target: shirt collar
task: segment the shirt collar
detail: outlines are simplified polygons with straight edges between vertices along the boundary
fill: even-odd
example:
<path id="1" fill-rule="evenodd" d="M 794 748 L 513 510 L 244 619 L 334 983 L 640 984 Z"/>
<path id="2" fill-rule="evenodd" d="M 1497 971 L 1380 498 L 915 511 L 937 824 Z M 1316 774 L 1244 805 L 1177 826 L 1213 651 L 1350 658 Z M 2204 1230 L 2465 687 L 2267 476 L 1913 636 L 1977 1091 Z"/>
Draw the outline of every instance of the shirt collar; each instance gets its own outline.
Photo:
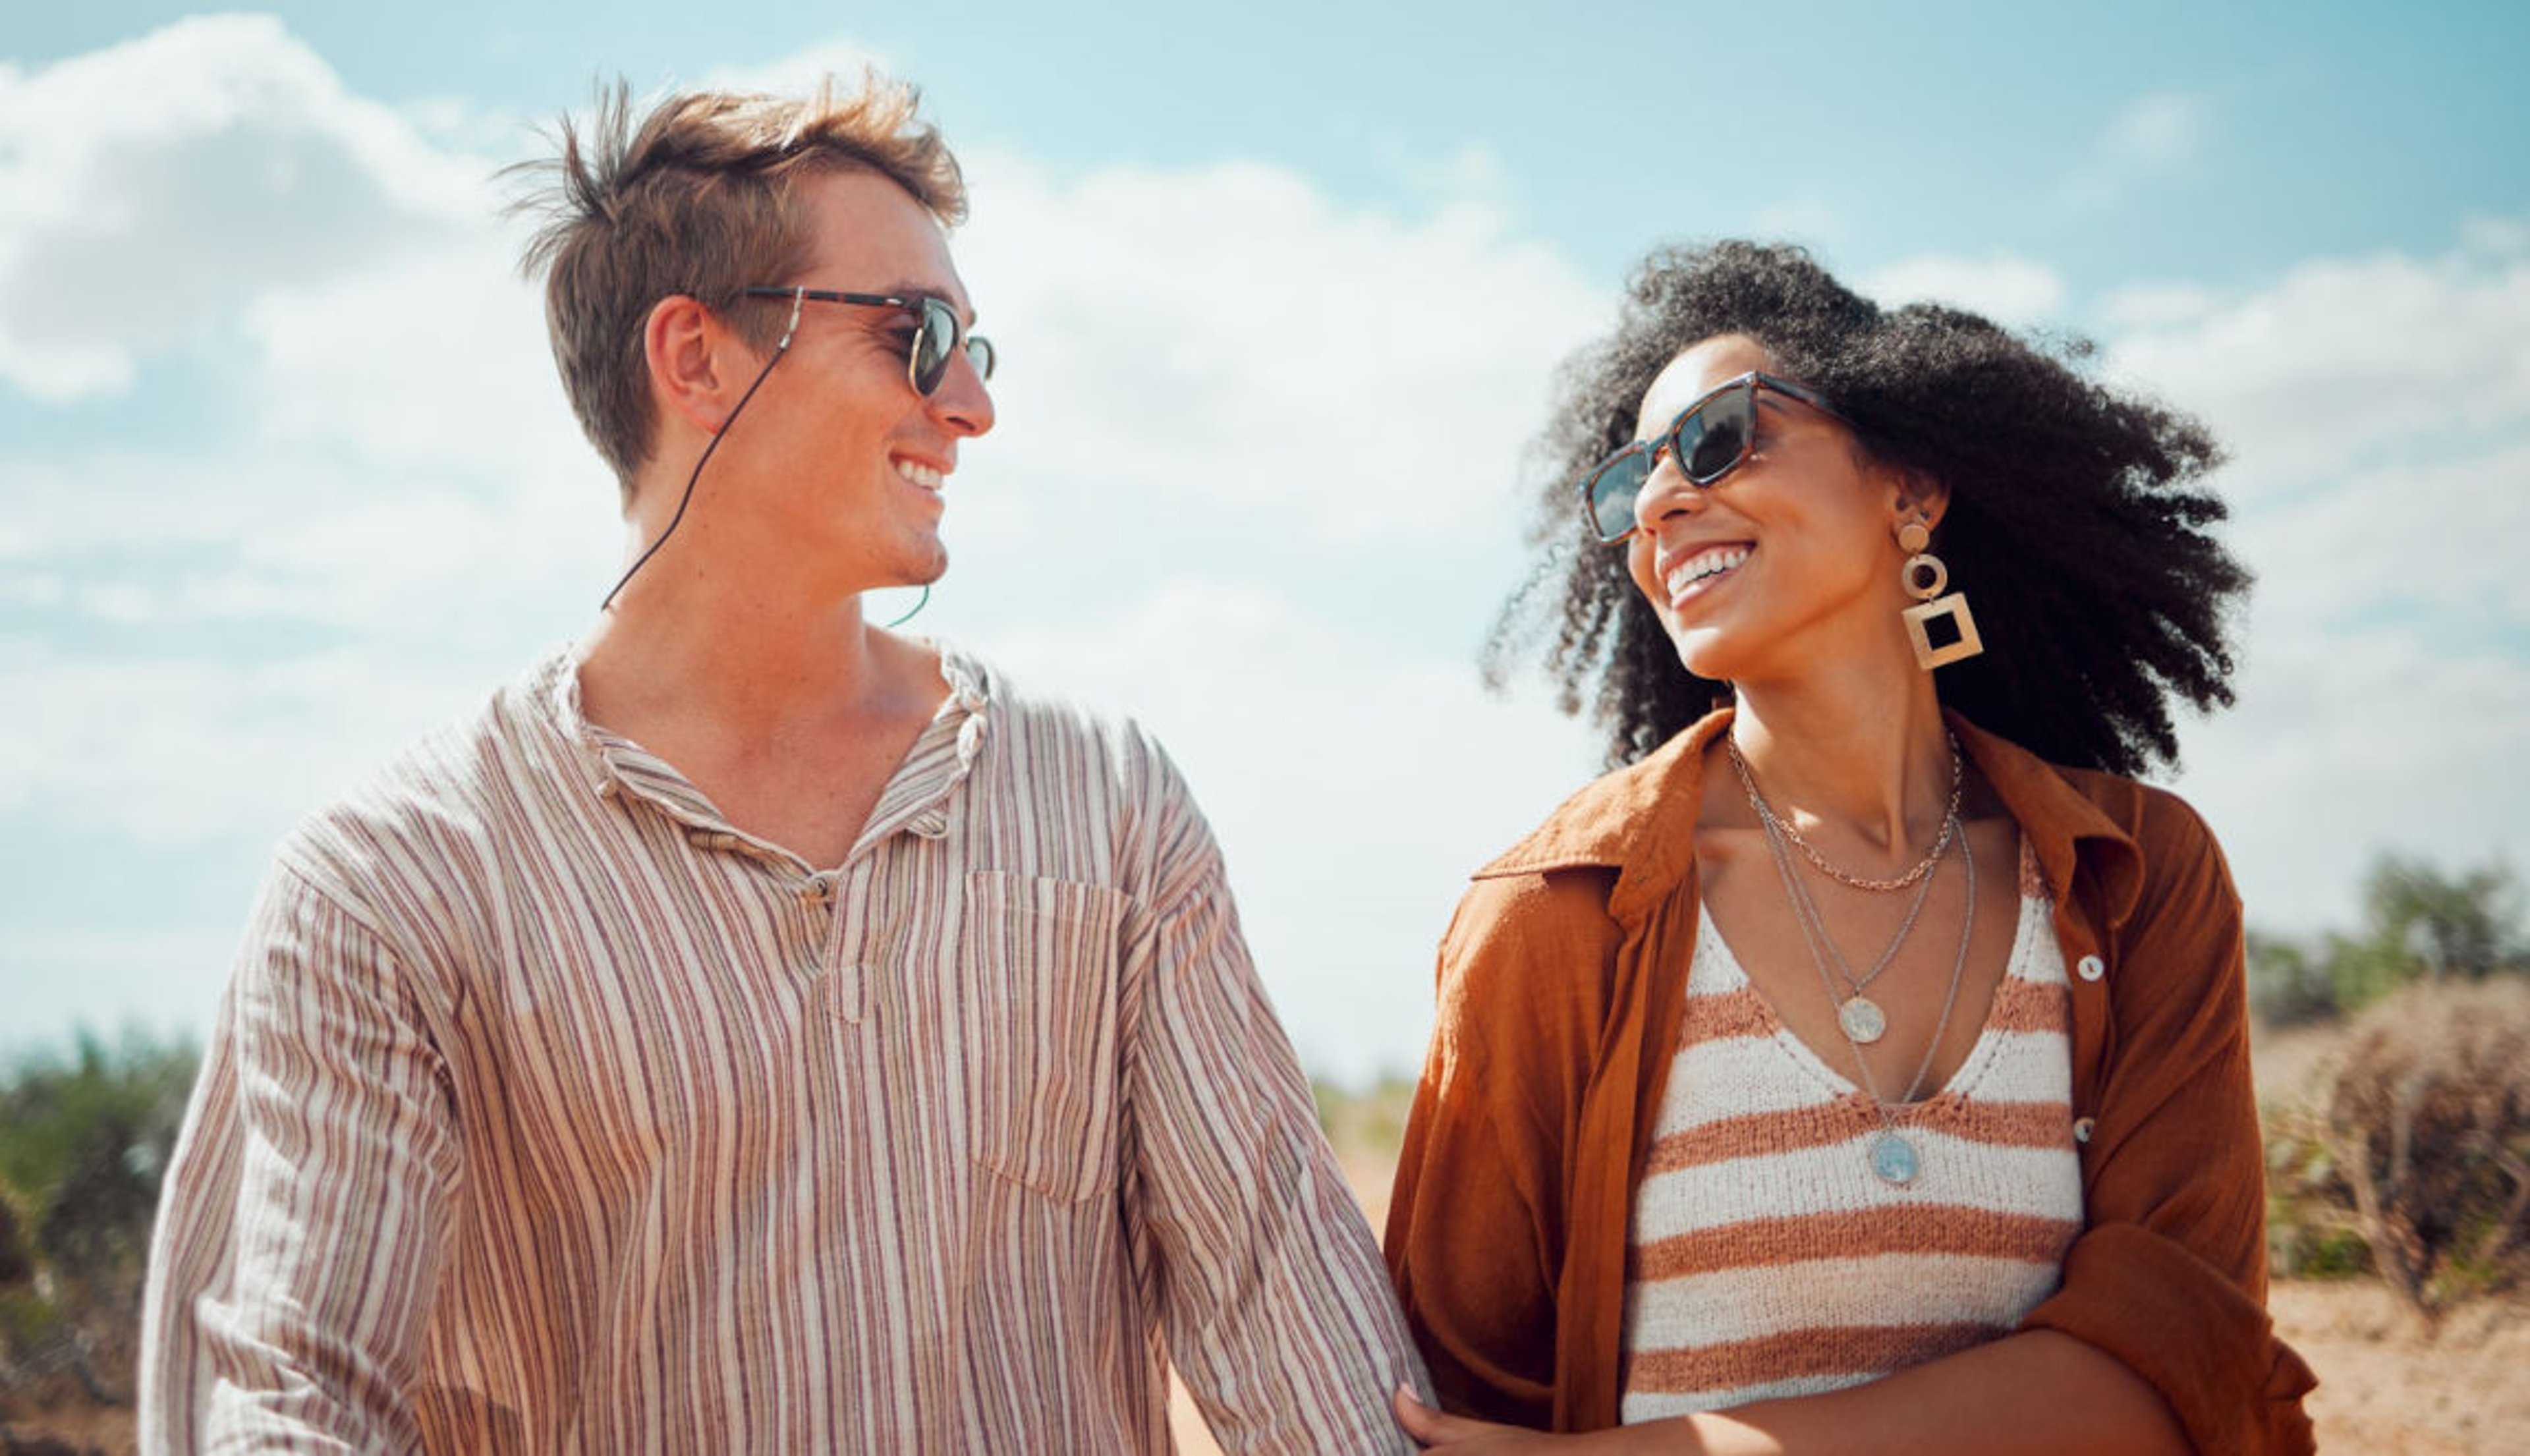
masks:
<path id="1" fill-rule="evenodd" d="M 671 765 L 632 740 L 589 722 L 583 714 L 575 648 L 568 644 L 552 650 L 530 671 L 526 688 L 569 770 L 594 796 L 622 795 L 653 803 L 674 817 L 695 827 L 734 832 L 703 793 Z M 910 825 L 919 833 L 938 835 L 947 822 L 937 806 L 966 778 L 988 739 L 996 685 L 989 669 L 958 648 L 934 641 L 948 691 L 934 716 L 881 792 L 862 836 L 864 840 Z"/>
<path id="2" fill-rule="evenodd" d="M 1536 830 L 1474 873 L 1478 880 L 1580 867 L 1614 868 L 1619 874 L 1609 901 L 1610 914 L 1621 923 L 1636 922 L 1661 898 L 1675 891 L 1691 868 L 1705 749 L 1732 724 L 1732 709 L 1726 707 L 1707 715 L 1637 763 L 1605 775 L 1571 796 Z M 1954 712 L 1945 712 L 1948 724 L 2029 841 L 2052 895 L 2062 902 L 2071 891 L 2084 845 L 2092 845 L 2113 919 L 2121 919 L 2140 888 L 2136 844 L 2083 789 L 2082 782 L 2110 777 L 2051 766 L 2013 743 L 1979 728 Z"/>

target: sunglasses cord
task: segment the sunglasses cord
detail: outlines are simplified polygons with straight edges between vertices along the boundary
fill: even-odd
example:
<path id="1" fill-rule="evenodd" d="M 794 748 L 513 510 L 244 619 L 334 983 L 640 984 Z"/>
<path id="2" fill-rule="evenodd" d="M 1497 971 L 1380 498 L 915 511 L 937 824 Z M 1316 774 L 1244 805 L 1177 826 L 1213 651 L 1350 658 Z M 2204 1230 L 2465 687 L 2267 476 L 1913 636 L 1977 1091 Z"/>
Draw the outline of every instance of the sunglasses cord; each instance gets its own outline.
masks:
<path id="1" fill-rule="evenodd" d="M 703 467 L 742 411 L 791 346 L 804 305 L 804 290 L 795 294 L 790 318 L 772 354 L 705 447 L 690 474 L 677 509 L 666 528 L 620 577 L 601 602 L 600 613 L 605 612 L 636 572 L 658 553 L 685 518 Z"/>
<path id="2" fill-rule="evenodd" d="M 922 584 L 920 595 L 912 606 L 897 617 L 884 624 L 886 629 L 892 629 L 902 625 L 923 610 L 931 597 L 931 585 L 927 582 Z"/>

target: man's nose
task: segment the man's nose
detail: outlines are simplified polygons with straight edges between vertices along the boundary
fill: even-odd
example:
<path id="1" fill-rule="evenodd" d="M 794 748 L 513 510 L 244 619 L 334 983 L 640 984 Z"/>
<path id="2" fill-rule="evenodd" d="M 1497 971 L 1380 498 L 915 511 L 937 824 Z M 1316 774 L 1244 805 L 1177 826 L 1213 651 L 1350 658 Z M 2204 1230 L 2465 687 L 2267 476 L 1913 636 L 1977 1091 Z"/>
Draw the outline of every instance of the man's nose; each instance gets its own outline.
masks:
<path id="1" fill-rule="evenodd" d="M 959 435 L 977 436 L 991 429 L 997 415 L 988 386 L 966 350 L 955 350 L 946 371 L 928 402 L 933 414 L 948 428 Z"/>

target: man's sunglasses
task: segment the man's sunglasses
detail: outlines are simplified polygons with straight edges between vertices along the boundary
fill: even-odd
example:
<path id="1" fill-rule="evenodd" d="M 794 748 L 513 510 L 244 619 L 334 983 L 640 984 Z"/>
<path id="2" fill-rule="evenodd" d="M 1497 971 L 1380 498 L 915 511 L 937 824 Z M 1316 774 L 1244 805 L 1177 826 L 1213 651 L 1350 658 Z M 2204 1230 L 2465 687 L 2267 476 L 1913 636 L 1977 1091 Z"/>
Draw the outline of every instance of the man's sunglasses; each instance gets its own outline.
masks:
<path id="1" fill-rule="evenodd" d="M 990 380 L 997 357 L 992 344 L 982 336 L 964 333 L 954 308 L 945 300 L 930 297 L 898 297 L 791 287 L 752 286 L 740 289 L 740 297 L 789 299 L 795 302 L 813 301 L 870 307 L 887 307 L 913 312 L 917 321 L 908 359 L 908 377 L 917 393 L 925 397 L 932 396 L 945 376 L 954 353 L 962 347 L 980 378 Z"/>
<path id="2" fill-rule="evenodd" d="M 1599 542 L 1613 545 L 1626 540 L 1636 528 L 1635 512 L 1639 495 L 1666 451 L 1689 483 L 1702 490 L 1716 484 L 1750 458 L 1754 446 L 1757 391 L 1770 390 L 1802 403 L 1852 427 L 1819 393 L 1768 373 L 1752 371 L 1729 380 L 1687 405 L 1662 434 L 1651 440 L 1633 442 L 1592 467 L 1577 482 L 1585 514 Z"/>

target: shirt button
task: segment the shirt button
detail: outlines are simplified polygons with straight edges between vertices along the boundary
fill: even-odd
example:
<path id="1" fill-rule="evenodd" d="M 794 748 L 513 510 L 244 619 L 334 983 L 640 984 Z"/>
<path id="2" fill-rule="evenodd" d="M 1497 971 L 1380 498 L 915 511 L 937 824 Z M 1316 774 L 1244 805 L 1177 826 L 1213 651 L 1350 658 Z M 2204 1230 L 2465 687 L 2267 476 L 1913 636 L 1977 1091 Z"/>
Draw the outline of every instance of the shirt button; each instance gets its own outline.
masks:
<path id="1" fill-rule="evenodd" d="M 2085 982 L 2098 982 L 2105 976 L 2105 963 L 2097 954 L 2086 954 L 2077 961 L 2076 974 Z"/>
<path id="2" fill-rule="evenodd" d="M 2091 1139 L 2096 1127 L 2095 1119 L 2086 1116 L 2075 1119 L 2072 1129 L 2076 1143 L 2087 1144 Z"/>

